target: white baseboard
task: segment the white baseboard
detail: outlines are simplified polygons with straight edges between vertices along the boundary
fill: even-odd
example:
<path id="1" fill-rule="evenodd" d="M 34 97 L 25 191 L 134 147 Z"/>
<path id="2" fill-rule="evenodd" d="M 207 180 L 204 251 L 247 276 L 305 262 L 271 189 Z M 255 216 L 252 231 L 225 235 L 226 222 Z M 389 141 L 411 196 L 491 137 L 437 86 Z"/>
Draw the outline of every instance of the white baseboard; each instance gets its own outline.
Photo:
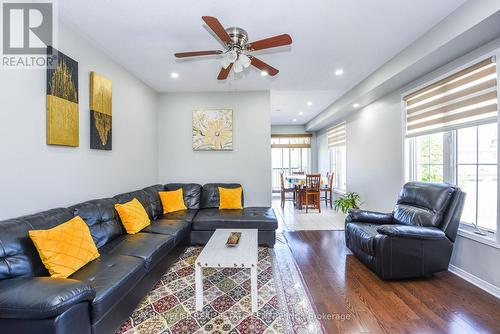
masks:
<path id="1" fill-rule="evenodd" d="M 490 294 L 500 299 L 500 288 L 462 269 L 454 265 L 450 264 L 448 270 L 454 274 L 469 282 Z"/>

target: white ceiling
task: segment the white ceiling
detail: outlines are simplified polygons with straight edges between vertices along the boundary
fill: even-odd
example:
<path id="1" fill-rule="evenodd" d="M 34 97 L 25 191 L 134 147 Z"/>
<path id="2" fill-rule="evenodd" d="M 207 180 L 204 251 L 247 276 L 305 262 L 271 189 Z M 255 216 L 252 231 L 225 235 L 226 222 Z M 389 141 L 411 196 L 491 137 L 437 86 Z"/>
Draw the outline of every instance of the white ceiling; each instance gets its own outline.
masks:
<path id="1" fill-rule="evenodd" d="M 65 0 L 58 2 L 61 20 L 102 49 L 131 72 L 159 92 L 266 90 L 271 90 L 271 115 L 273 124 L 304 124 L 343 94 L 399 52 L 462 4 L 466 0 L 308 0 L 241 0 L 235 1 L 221 0 L 204 1 L 196 0 L 84 0 Z M 294 42 L 291 46 L 256 52 L 260 59 L 279 69 L 280 73 L 274 77 L 263 77 L 253 68 L 237 76 L 231 75 L 228 80 L 221 82 L 215 79 L 221 67 L 217 57 L 201 57 L 197 59 L 181 60 L 175 59 L 173 53 L 182 51 L 221 49 L 221 45 L 209 32 L 201 19 L 202 15 L 216 16 L 225 27 L 238 26 L 247 30 L 252 41 L 284 33 L 290 34 Z M 341 67 L 345 73 L 341 76 L 335 76 L 334 71 Z M 170 78 L 171 71 L 180 74 L 178 79 Z M 307 101 L 313 101 L 311 108 L 306 106 Z M 301 111 L 305 112 L 303 116 L 297 115 Z"/>

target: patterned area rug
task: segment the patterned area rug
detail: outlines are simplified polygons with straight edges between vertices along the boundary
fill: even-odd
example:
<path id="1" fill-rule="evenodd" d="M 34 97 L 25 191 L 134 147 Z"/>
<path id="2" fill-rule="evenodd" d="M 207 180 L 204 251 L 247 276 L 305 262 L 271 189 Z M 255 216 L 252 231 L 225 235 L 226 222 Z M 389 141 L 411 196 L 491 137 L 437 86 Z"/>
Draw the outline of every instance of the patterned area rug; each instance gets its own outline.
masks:
<path id="1" fill-rule="evenodd" d="M 227 268 L 221 269 L 204 268 L 204 295 L 205 301 L 203 311 L 195 312 L 195 290 L 194 263 L 203 247 L 189 247 L 136 309 L 127 322 L 123 324 L 118 333 L 123 334 L 142 333 L 159 334 L 226 333 L 231 334 L 318 333 L 325 332 L 317 318 L 288 247 L 282 244 L 277 244 L 274 249 L 259 248 L 258 285 L 258 310 L 255 314 L 251 312 L 250 283 L 250 269 Z"/>

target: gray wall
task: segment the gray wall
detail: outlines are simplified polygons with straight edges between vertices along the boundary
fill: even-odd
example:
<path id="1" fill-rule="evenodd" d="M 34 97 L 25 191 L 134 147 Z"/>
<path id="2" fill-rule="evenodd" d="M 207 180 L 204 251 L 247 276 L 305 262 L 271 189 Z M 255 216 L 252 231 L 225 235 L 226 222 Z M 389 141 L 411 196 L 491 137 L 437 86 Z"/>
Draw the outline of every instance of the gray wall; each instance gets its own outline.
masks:
<path id="1" fill-rule="evenodd" d="M 310 132 L 305 131 L 305 125 L 271 125 L 271 134 L 299 134 L 310 133 L 312 134 L 311 143 L 311 172 L 314 173 L 318 172 L 318 168 L 317 164 L 318 160 L 317 150 L 316 137 L 316 133 Z"/>
<path id="2" fill-rule="evenodd" d="M 362 208 L 379 211 L 391 211 L 403 183 L 403 152 L 402 121 L 403 113 L 400 100 L 402 92 L 406 91 L 443 74 L 454 68 L 473 60 L 480 55 L 500 47 L 500 39 L 470 53 L 412 83 L 407 86 L 384 97 L 360 110 L 346 118 L 347 124 L 347 190 L 360 193 L 363 203 Z M 460 235 L 456 241 L 451 263 L 473 280 L 481 279 L 500 290 L 500 268 L 497 264 L 500 257 L 500 249 L 473 240 Z M 319 171 L 324 174 L 328 169 L 328 152 L 326 134 L 326 128 L 317 133 Z"/>
<path id="3" fill-rule="evenodd" d="M 1 188 L 0 219 L 22 215 L 61 206 L 66 206 L 90 199 L 108 196 L 156 183 L 158 174 L 156 120 L 156 93 L 78 35 L 61 26 L 59 30 L 59 49 L 79 62 L 79 95 L 80 147 L 76 148 L 52 146 L 46 145 L 45 120 L 46 72 L 42 70 L 3 70 L 0 75 L 0 116 L 2 124 L 0 134 L 0 182 Z M 90 150 L 89 135 L 89 71 L 97 71 L 113 81 L 113 148 L 112 152 Z"/>
<path id="4" fill-rule="evenodd" d="M 159 160 L 159 179 L 160 183 L 177 182 L 193 182 L 202 184 L 212 182 L 234 182 L 241 183 L 244 189 L 246 206 L 268 206 L 271 202 L 271 162 L 270 139 L 271 130 L 270 117 L 270 92 L 240 92 L 238 93 L 169 93 L 161 94 L 159 98 L 158 116 Z M 225 152 L 201 152 L 192 150 L 192 110 L 199 109 L 216 109 L 225 108 L 233 109 L 233 151 Z"/>

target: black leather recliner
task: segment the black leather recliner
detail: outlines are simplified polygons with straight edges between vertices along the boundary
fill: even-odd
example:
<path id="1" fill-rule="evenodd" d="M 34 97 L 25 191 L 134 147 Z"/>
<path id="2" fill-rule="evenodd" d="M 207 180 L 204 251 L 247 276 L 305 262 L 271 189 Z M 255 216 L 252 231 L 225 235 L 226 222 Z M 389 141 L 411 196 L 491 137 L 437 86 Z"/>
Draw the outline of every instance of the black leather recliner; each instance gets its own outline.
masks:
<path id="1" fill-rule="evenodd" d="M 410 182 L 404 185 L 396 205 L 392 213 L 380 213 L 356 209 L 350 210 L 345 222 L 345 237 L 346 245 L 356 256 L 360 260 L 383 279 L 395 279 L 425 276 L 438 272 L 447 270 L 450 260 L 464 204 L 465 194 L 457 187 L 443 183 Z"/>

